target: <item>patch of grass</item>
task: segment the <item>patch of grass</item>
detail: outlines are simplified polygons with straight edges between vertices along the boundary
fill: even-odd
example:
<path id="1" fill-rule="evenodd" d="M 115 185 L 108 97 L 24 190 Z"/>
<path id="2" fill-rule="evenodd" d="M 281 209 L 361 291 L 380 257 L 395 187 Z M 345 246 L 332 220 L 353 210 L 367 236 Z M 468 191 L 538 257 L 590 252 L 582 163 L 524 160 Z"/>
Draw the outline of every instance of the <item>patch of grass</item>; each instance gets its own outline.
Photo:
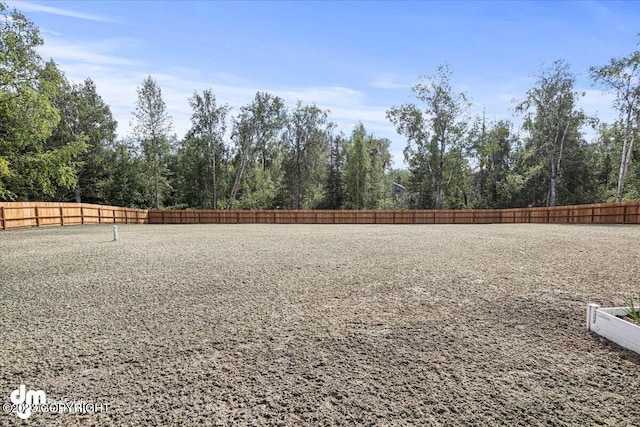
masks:
<path id="1" fill-rule="evenodd" d="M 640 294 L 638 298 L 638 303 L 637 308 L 635 304 L 634 297 L 630 296 L 625 302 L 626 304 L 625 308 L 625 312 L 631 317 L 636 324 L 640 325 Z"/>

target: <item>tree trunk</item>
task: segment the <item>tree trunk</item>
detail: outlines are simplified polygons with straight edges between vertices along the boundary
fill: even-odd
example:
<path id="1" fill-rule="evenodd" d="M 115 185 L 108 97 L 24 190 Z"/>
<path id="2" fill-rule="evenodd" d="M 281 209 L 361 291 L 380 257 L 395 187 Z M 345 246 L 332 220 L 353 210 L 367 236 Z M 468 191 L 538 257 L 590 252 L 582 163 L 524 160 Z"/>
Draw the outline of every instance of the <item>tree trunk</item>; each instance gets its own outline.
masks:
<path id="1" fill-rule="evenodd" d="M 236 198 L 239 188 L 248 160 L 248 153 L 245 151 L 243 151 L 241 158 L 240 166 L 237 172 L 235 180 L 232 189 L 231 193 L 227 202 L 226 209 L 231 209 L 232 205 Z"/>
<path id="2" fill-rule="evenodd" d="M 301 163 L 300 149 L 299 144 L 297 144 L 296 151 L 296 163 L 295 167 L 296 171 L 295 176 L 294 192 L 293 209 L 296 210 L 300 209 L 300 190 L 301 186 L 300 184 L 301 178 L 300 161 Z"/>
<path id="3" fill-rule="evenodd" d="M 154 170 L 154 181 L 155 203 L 155 209 L 159 209 L 160 204 L 159 183 L 159 160 L 156 155 Z"/>
<path id="4" fill-rule="evenodd" d="M 630 113 L 627 112 L 625 137 L 624 138 L 618 182 L 616 201 L 621 202 L 623 197 L 624 189 L 628 167 L 630 163 L 635 140 L 635 136 L 630 125 Z"/>
<path id="5" fill-rule="evenodd" d="M 555 206 L 556 198 L 556 189 L 557 171 L 556 154 L 554 149 L 552 152 L 551 165 L 550 186 L 550 190 L 549 199 L 547 205 L 549 207 Z"/>
<path id="6" fill-rule="evenodd" d="M 216 154 L 216 150 L 213 144 L 211 148 L 212 172 L 212 198 L 211 209 L 217 209 L 217 186 L 216 167 L 217 163 Z"/>
<path id="7" fill-rule="evenodd" d="M 441 140 L 440 155 L 437 173 L 436 180 L 436 194 L 435 209 L 442 209 L 444 205 L 443 204 L 442 185 L 444 170 L 444 166 L 445 148 L 446 148 L 444 135 Z"/>

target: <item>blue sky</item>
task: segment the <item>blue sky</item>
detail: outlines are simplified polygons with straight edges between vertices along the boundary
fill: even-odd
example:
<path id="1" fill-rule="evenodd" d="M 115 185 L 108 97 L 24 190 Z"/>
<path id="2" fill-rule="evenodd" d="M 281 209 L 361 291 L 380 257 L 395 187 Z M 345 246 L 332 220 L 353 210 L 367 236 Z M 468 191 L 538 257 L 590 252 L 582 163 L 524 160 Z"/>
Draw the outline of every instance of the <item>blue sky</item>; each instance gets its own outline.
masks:
<path id="1" fill-rule="evenodd" d="M 233 113 L 252 100 L 256 91 L 267 91 L 284 98 L 290 106 L 298 99 L 331 110 L 330 117 L 346 135 L 357 121 L 362 121 L 370 132 L 390 139 L 396 167 L 402 167 L 403 136 L 397 135 L 384 114 L 390 107 L 412 101 L 410 89 L 421 74 L 432 74 L 439 64 L 449 63 L 456 90 L 466 92 L 473 104 L 472 114 L 480 114 L 485 108 L 488 120 L 519 119 L 513 115 L 513 100 L 521 99 L 536 80 L 532 75 L 544 61 L 548 65 L 558 58 L 567 60 L 578 77 L 578 89 L 588 92 L 581 104 L 585 111 L 610 122 L 616 115 L 611 109 L 611 96 L 592 86 L 587 75 L 590 66 L 605 64 L 611 58 L 637 50 L 640 30 L 640 2 L 584 1 L 554 2 L 533 1 L 385 2 L 372 1 L 340 2 L 96 1 L 7 1 L 38 25 L 46 43 L 40 52 L 45 59 L 53 58 L 71 81 L 80 82 L 88 76 L 95 81 L 100 94 L 111 107 L 121 136 L 128 134 L 137 88 L 149 73 L 158 81 L 180 139 L 190 126 L 189 96 L 210 87 L 220 103 L 229 103 Z"/>

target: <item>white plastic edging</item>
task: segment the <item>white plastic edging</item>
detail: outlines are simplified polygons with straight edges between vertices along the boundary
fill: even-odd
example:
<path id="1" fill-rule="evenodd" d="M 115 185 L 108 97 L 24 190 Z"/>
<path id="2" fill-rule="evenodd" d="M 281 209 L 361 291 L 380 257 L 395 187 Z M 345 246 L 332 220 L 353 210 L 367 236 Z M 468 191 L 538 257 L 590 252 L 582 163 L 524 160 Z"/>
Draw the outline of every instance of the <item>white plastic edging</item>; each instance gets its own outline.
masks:
<path id="1" fill-rule="evenodd" d="M 587 307 L 587 328 L 595 333 L 612 341 L 625 348 L 640 354 L 640 326 L 634 324 L 618 317 L 626 315 L 625 307 L 600 308 L 599 304 L 590 303 Z"/>

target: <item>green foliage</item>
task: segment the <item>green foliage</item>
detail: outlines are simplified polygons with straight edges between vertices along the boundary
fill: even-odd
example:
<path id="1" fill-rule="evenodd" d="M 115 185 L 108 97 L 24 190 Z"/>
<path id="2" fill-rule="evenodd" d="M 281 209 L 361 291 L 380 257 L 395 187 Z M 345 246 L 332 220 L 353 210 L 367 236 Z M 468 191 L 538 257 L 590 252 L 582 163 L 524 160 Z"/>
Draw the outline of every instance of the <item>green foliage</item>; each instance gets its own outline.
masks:
<path id="1" fill-rule="evenodd" d="M 446 65 L 439 66 L 432 75 L 424 75 L 412 89 L 416 101 L 388 109 L 387 117 L 406 141 L 404 156 L 409 170 L 391 170 L 390 141 L 369 134 L 360 122 L 348 139 L 335 131 L 326 111 L 300 102 L 288 109 L 282 99 L 261 91 L 232 118 L 229 106 L 218 102 L 210 89 L 188 98 L 192 109 L 191 128 L 178 145 L 159 85 L 150 75 L 141 83 L 133 115 L 133 139 L 115 141 L 116 123 L 90 78 L 79 84 L 70 84 L 53 61 L 44 62 L 37 51 L 43 43 L 36 25 L 0 0 L 0 200 L 68 200 L 142 207 L 240 208 L 244 209 L 317 208 L 343 209 L 410 208 L 500 208 L 640 199 L 640 95 L 640 51 L 612 60 L 603 66 L 591 68 L 591 78 L 615 95 L 614 106 L 620 114 L 615 123 L 597 125 L 597 141 L 584 141 L 583 128 L 595 122 L 576 107 L 583 94 L 575 92 L 575 77 L 566 62 L 558 61 L 538 71 L 536 82 L 516 108 L 524 118 L 521 130 L 505 120 L 487 124 L 484 117 L 471 121 L 468 116 L 470 105 L 465 94 L 454 91 L 451 72 Z M 402 196 L 391 197 L 389 189 L 394 182 L 406 187 Z M 227 135 L 227 123 L 232 123 L 232 131 Z"/>
<path id="2" fill-rule="evenodd" d="M 100 182 L 107 178 L 108 167 L 105 167 L 108 156 L 108 147 L 114 142 L 117 123 L 113 118 L 109 107 L 98 94 L 94 83 L 91 79 L 87 79 L 81 84 L 71 85 L 65 82 L 54 100 L 54 105 L 62 118 L 46 143 L 53 147 L 62 147 L 70 141 L 85 140 L 87 149 L 79 156 L 74 166 L 77 182 L 73 189 L 59 188 L 57 199 L 62 200 L 75 200 L 76 202 L 103 203 L 105 199 L 98 188 Z"/>
<path id="3" fill-rule="evenodd" d="M 142 152 L 146 162 L 148 170 L 152 178 L 151 184 L 147 191 L 152 196 L 153 207 L 157 209 L 161 207 L 164 199 L 172 189 L 168 179 L 169 175 L 168 163 L 171 152 L 171 132 L 173 128 L 172 120 L 166 109 L 166 105 L 162 97 L 161 89 L 152 77 L 148 76 L 137 90 L 138 97 L 133 115 L 134 119 L 134 132 L 138 141 L 142 148 Z"/>
<path id="4" fill-rule="evenodd" d="M 566 172 L 568 166 L 583 167 L 576 155 L 584 144 L 580 129 L 587 119 L 584 113 L 576 107 L 577 99 L 585 95 L 574 91 L 575 78 L 566 62 L 560 60 L 553 63 L 550 67 L 541 69 L 537 76 L 536 86 L 528 91 L 526 99 L 516 106 L 516 110 L 524 115 L 523 129 L 528 133 L 524 148 L 527 153 L 522 157 L 524 169 L 537 168 L 539 173 L 529 175 L 538 182 L 543 181 L 547 184 L 547 189 L 535 184 L 531 190 L 535 190 L 534 196 L 537 205 L 544 201 L 545 206 L 555 206 L 558 198 L 562 203 L 566 202 L 558 197 L 558 185 L 564 181 L 565 188 L 570 188 L 576 183 L 568 182 L 571 175 Z"/>
<path id="5" fill-rule="evenodd" d="M 410 165 L 410 169 L 414 175 L 410 191 L 417 193 L 417 208 L 433 207 L 439 209 L 445 207 L 446 186 L 451 183 L 452 173 L 461 174 L 464 169 L 455 167 L 450 171 L 449 180 L 445 180 L 445 160 L 450 149 L 462 150 L 468 130 L 466 114 L 470 106 L 465 93 L 455 93 L 451 84 L 451 73 L 447 65 L 440 65 L 433 76 L 426 75 L 421 77 L 421 81 L 412 88 L 413 94 L 423 107 L 423 112 L 415 104 L 406 104 L 400 107 L 394 107 L 387 111 L 387 118 L 396 126 L 396 130 L 407 137 L 408 141 L 405 156 Z M 455 166 L 458 162 L 448 162 Z M 458 176 L 457 180 L 465 178 Z"/>
<path id="6" fill-rule="evenodd" d="M 230 194 L 225 207 L 229 209 L 236 205 L 236 198 L 243 187 L 246 192 L 251 190 L 251 185 L 244 185 L 245 174 L 252 166 L 258 153 L 260 165 L 264 172 L 269 167 L 273 168 L 275 162 L 281 155 L 280 135 L 283 131 L 287 120 L 286 108 L 282 99 L 265 92 L 258 92 L 251 104 L 241 107 L 238 117 L 233 119 L 233 127 L 232 138 L 236 148 L 236 155 L 234 159 L 235 178 L 231 187 Z M 267 193 L 267 181 L 263 179 L 260 191 Z M 267 196 L 263 194 L 261 199 L 265 200 Z M 279 181 L 275 181 L 274 185 L 279 186 Z M 272 174 L 275 180 L 276 174 Z"/>
<path id="7" fill-rule="evenodd" d="M 363 124 L 359 122 L 354 129 L 348 145 L 344 174 L 344 186 L 345 207 L 348 209 L 366 209 L 367 177 L 369 175 L 371 167 L 369 160 L 366 139 L 369 137 Z"/>
<path id="8" fill-rule="evenodd" d="M 323 209 L 337 209 L 341 207 L 343 203 L 344 167 L 346 156 L 346 150 L 345 146 L 346 142 L 343 135 L 342 134 L 331 137 L 329 143 L 329 160 L 326 181 L 324 191 L 324 199 L 319 207 Z"/>
<path id="9" fill-rule="evenodd" d="M 626 306 L 625 307 L 625 311 L 629 317 L 631 317 L 636 324 L 640 325 L 640 295 L 638 298 L 638 306 L 635 305 L 634 297 L 630 296 L 625 302 Z"/>
<path id="10" fill-rule="evenodd" d="M 224 137 L 226 130 L 226 117 L 230 109 L 227 104 L 218 106 L 215 97 L 210 89 L 206 89 L 201 95 L 196 92 L 189 100 L 192 110 L 192 127 L 182 143 L 180 158 L 178 162 L 178 188 L 182 201 L 188 205 L 200 208 L 217 209 L 222 169 L 222 160 L 226 152 Z"/>
<path id="11" fill-rule="evenodd" d="M 148 189 L 151 184 L 145 161 L 139 154 L 137 146 L 133 140 L 127 139 L 119 141 L 115 141 L 109 148 L 107 159 L 109 170 L 106 178 L 97 185 L 107 205 L 147 208 L 152 206 L 153 200 L 149 198 Z"/>
<path id="12" fill-rule="evenodd" d="M 333 125 L 327 121 L 328 113 L 314 105 L 303 105 L 299 100 L 296 107 L 290 112 L 282 141 L 284 154 L 283 171 L 284 172 L 282 189 L 285 206 L 294 209 L 304 209 L 315 208 L 321 202 L 323 189 L 322 184 L 325 180 L 325 175 L 327 170 L 330 133 Z"/>
<path id="13" fill-rule="evenodd" d="M 387 176 L 391 166 L 391 155 L 389 151 L 390 141 L 386 139 L 379 139 L 368 133 L 362 123 L 358 123 L 354 129 L 351 138 L 346 147 L 346 161 L 344 167 L 344 206 L 349 209 L 377 209 L 385 202 L 390 186 Z"/>
<path id="14" fill-rule="evenodd" d="M 635 51 L 628 56 L 619 58 L 612 58 L 607 65 L 599 67 L 592 67 L 590 71 L 593 81 L 602 85 L 613 92 L 615 96 L 614 106 L 619 112 L 618 126 L 622 135 L 620 147 L 620 164 L 617 183 L 616 201 L 622 201 L 625 193 L 625 186 L 627 182 L 629 172 L 632 168 L 632 161 L 636 148 L 636 142 L 640 133 L 640 51 Z"/>
<path id="15" fill-rule="evenodd" d="M 58 188 L 72 188 L 77 183 L 75 169 L 78 164 L 78 157 L 86 150 L 87 139 L 84 135 L 53 145 L 49 139 L 60 120 L 60 113 L 53 104 L 67 82 L 53 61 L 44 64 L 36 50 L 42 43 L 38 29 L 19 12 L 9 10 L 5 3 L 0 3 L 0 199 L 34 200 L 54 197 Z"/>
<path id="16" fill-rule="evenodd" d="M 516 177 L 511 173 L 513 152 L 517 142 L 517 138 L 512 132 L 510 123 L 503 120 L 489 125 L 488 130 L 483 118 L 479 127 L 471 133 L 471 150 L 479 166 L 473 175 L 473 187 L 472 206 L 478 208 L 503 208 L 510 205 L 514 193 L 520 190 L 512 185 Z"/>

